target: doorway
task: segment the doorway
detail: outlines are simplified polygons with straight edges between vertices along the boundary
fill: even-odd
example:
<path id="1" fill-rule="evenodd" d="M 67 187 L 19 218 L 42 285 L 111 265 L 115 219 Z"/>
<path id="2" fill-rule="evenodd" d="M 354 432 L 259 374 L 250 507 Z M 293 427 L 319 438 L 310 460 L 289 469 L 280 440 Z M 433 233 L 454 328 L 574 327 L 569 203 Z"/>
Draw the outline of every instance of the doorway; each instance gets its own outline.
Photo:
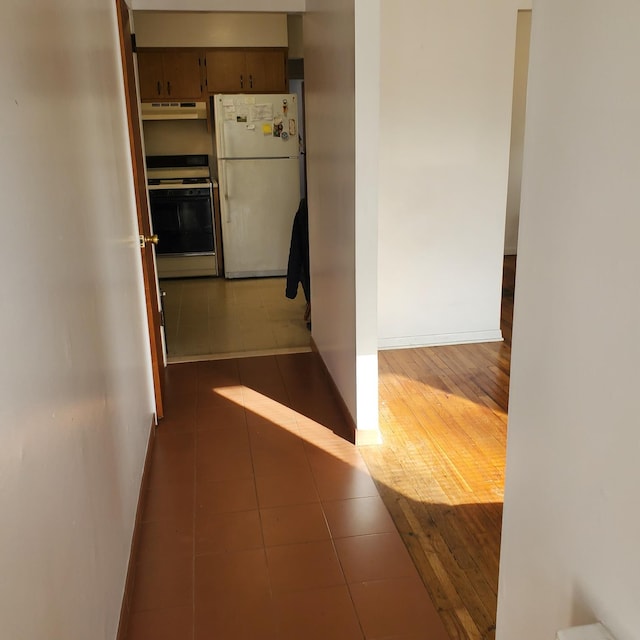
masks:
<path id="1" fill-rule="evenodd" d="M 294 301 L 285 297 L 285 277 L 226 279 L 222 276 L 189 278 L 162 277 L 159 283 L 162 294 L 165 344 L 168 363 L 205 359 L 310 350 L 310 333 L 305 316 L 306 302 L 301 290 Z M 217 153 L 212 123 L 213 115 L 209 112 L 209 123 L 184 121 L 171 123 L 145 122 L 145 132 L 150 131 L 154 139 L 146 141 L 146 155 L 160 155 L 164 153 L 208 153 L 212 177 L 216 179 Z M 134 11 L 139 47 L 175 47 L 204 46 L 203 42 L 184 38 L 179 42 L 175 41 L 175 31 L 180 31 L 180 13 L 171 13 L 175 29 L 169 34 L 165 33 L 161 16 Z M 296 41 L 295 47 L 289 46 L 289 53 L 303 50 L 297 43 L 302 37 L 302 16 L 288 16 L 286 20 L 288 31 Z M 158 143 L 160 131 L 169 130 L 168 147 Z M 277 15 L 281 23 L 284 14 L 264 14 L 270 24 L 272 15 Z M 289 92 L 298 93 L 294 87 L 289 87 Z M 291 210 L 291 222 L 296 210 Z M 225 13 L 215 14 L 222 19 Z"/>

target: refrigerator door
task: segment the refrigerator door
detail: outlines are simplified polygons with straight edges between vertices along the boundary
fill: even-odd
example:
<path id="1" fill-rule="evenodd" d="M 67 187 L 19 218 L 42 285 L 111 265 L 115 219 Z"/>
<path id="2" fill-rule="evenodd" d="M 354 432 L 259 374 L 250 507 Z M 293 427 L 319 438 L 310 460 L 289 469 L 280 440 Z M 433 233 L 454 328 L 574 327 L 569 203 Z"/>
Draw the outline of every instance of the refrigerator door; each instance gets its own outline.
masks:
<path id="1" fill-rule="evenodd" d="M 225 278 L 278 276 L 286 275 L 293 219 L 300 200 L 298 158 L 275 159 L 219 160 L 219 174 Z"/>
<path id="2" fill-rule="evenodd" d="M 297 95 L 293 94 L 277 94 L 235 95 L 217 94 L 214 99 L 216 145 L 218 158 L 222 159 L 237 158 L 260 158 L 299 157 L 298 117 Z"/>

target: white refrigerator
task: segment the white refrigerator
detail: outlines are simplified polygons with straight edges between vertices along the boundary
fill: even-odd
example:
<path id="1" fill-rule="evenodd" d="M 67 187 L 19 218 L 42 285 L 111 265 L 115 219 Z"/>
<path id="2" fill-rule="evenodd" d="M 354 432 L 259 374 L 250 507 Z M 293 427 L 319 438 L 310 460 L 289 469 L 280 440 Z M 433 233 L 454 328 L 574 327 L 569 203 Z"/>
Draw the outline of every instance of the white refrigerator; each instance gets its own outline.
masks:
<path id="1" fill-rule="evenodd" d="M 214 115 L 225 278 L 281 276 L 286 275 L 293 220 L 301 198 L 299 166 L 298 106 L 296 94 L 270 94 L 240 95 L 219 94 L 214 97 Z"/>

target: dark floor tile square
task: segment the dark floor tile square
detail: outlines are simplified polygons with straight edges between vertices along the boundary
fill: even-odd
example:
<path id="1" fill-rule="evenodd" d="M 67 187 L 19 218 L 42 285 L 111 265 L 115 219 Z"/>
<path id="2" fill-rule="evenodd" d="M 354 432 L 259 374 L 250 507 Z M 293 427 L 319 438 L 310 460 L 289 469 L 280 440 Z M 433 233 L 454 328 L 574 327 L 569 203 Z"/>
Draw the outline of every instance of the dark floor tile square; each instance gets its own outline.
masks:
<path id="1" fill-rule="evenodd" d="M 138 554 L 137 559 L 140 564 L 149 561 L 161 561 L 163 557 L 186 556 L 192 556 L 193 552 L 194 530 L 194 523 L 192 515 L 181 520 L 169 520 L 147 521 L 142 523 L 140 528 Z"/>
<path id="2" fill-rule="evenodd" d="M 130 608 L 133 613 L 147 610 L 173 608 L 192 606 L 193 600 L 193 558 L 189 556 L 163 556 L 162 558 L 147 562 L 136 564 L 135 569 L 133 594 Z"/>
<path id="3" fill-rule="evenodd" d="M 239 480 L 253 477 L 253 465 L 251 456 L 248 446 L 244 449 L 238 449 L 231 452 L 220 451 L 216 452 L 206 452 L 197 456 L 196 477 L 196 483 Z"/>
<path id="4" fill-rule="evenodd" d="M 195 619 L 195 640 L 281 640 L 278 633 L 271 595 L 267 588 L 258 592 L 244 594 L 241 599 L 233 594 L 228 595 L 222 594 L 214 602 L 210 602 L 205 605 L 196 604 Z"/>
<path id="5" fill-rule="evenodd" d="M 319 541 L 266 548 L 272 590 L 276 592 L 300 590 L 334 586 L 345 584 L 345 580 L 331 540 Z"/>
<path id="6" fill-rule="evenodd" d="M 253 478 L 243 478 L 236 480 L 229 479 L 216 482 L 199 482 L 196 486 L 196 519 L 210 516 L 221 513 L 256 510 L 258 506 L 255 483 Z"/>
<path id="7" fill-rule="evenodd" d="M 186 482 L 171 484 L 145 492 L 142 521 L 157 521 L 161 520 L 182 521 L 193 519 L 195 511 L 195 484 L 192 479 Z"/>
<path id="8" fill-rule="evenodd" d="M 220 552 L 232 552 L 260 548 L 264 547 L 260 514 L 258 510 L 220 513 L 205 516 L 199 513 L 196 521 L 195 532 L 195 554 L 199 555 Z"/>
<path id="9" fill-rule="evenodd" d="M 261 516 L 265 547 L 308 542 L 329 539 L 330 536 L 323 511 L 319 503 L 306 504 L 280 507 L 261 510 Z"/>
<path id="10" fill-rule="evenodd" d="M 188 640 L 193 637 L 194 619 L 192 606 L 151 610 L 134 613 L 130 618 L 126 638 L 128 640 L 177 640 Z"/>
<path id="11" fill-rule="evenodd" d="M 293 591 L 275 594 L 274 598 L 279 628 L 279 640 L 355 640 L 362 639 L 363 635 L 348 591 L 345 585 L 325 588 L 300 591 Z"/>
<path id="12" fill-rule="evenodd" d="M 323 507 L 331 533 L 333 538 L 338 538 L 371 534 L 395 532 L 396 527 L 384 503 L 380 497 L 373 497 L 353 498 L 345 500 L 323 502 Z"/>
<path id="13" fill-rule="evenodd" d="M 344 538 L 335 540 L 336 549 L 345 575 L 348 583 L 363 582 L 384 579 L 410 577 L 418 575 L 416 569 L 398 533 L 394 532 Z"/>
<path id="14" fill-rule="evenodd" d="M 290 471 L 283 469 L 272 475 L 256 476 L 256 485 L 260 508 L 265 508 L 310 503 L 319 501 L 318 493 L 310 471 L 297 469 Z"/>
<path id="15" fill-rule="evenodd" d="M 412 578 L 405 578 L 353 584 L 349 586 L 357 613 L 367 638 L 376 639 L 393 638 L 413 635 L 431 640 L 450 640 L 420 578 L 416 576 Z"/>
<path id="16" fill-rule="evenodd" d="M 269 591 L 269 578 L 267 568 L 267 563 L 264 548 L 229 552 L 218 552 L 195 557 L 195 596 L 196 608 L 201 611 L 205 608 L 213 605 L 221 598 L 227 598 L 233 596 L 241 601 L 247 597 L 257 597 L 262 594 Z"/>

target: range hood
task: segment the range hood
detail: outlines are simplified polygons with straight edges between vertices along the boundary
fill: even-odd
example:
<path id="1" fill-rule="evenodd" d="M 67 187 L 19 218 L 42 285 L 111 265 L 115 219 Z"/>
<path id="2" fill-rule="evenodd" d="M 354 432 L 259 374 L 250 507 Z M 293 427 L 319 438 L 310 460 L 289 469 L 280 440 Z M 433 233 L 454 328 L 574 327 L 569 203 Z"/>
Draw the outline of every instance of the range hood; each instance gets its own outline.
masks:
<path id="1" fill-rule="evenodd" d="M 164 120 L 207 119 L 207 114 L 206 104 L 204 101 L 200 102 L 176 102 L 158 102 L 142 103 L 141 108 L 141 114 L 142 120 Z"/>

